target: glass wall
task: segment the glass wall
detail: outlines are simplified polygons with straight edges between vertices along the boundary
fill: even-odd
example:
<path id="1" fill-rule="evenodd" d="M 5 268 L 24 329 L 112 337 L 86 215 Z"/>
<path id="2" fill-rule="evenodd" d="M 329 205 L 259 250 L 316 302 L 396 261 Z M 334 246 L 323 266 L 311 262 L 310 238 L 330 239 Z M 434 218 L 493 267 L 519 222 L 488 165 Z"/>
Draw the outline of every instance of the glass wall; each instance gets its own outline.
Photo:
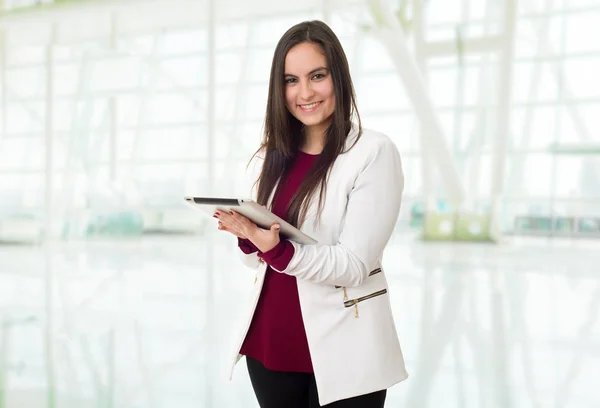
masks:
<path id="1" fill-rule="evenodd" d="M 364 126 L 388 133 L 401 149 L 407 178 L 403 224 L 409 224 L 412 208 L 421 204 L 423 187 L 421 142 L 416 115 L 387 49 L 365 29 L 375 21 L 367 2 L 337 2 L 327 8 L 309 4 L 303 12 L 257 10 L 244 18 L 229 11 L 229 3 L 216 2 L 214 50 L 209 48 L 208 3 L 197 2 L 198 17 L 191 19 L 182 8 L 168 7 L 168 18 L 158 19 L 151 9 L 143 13 L 131 7 L 83 12 L 75 21 L 57 19 L 55 24 L 16 19 L 4 29 L 0 157 L 0 219 L 31 223 L 33 230 L 51 228 L 55 237 L 77 237 L 101 231 L 136 234 L 155 229 L 182 229 L 187 222 L 180 206 L 183 194 L 230 194 L 245 190 L 238 176 L 260 142 L 271 59 L 276 42 L 288 27 L 304 19 L 327 18 L 341 39 L 350 60 Z M 509 138 L 502 211 L 502 230 L 511 231 L 533 221 L 529 216 L 599 217 L 600 209 L 599 127 L 595 115 L 600 105 L 600 82 L 594 78 L 600 67 L 600 45 L 595 41 L 600 4 L 592 1 L 541 0 L 537 2 L 518 2 L 509 135 L 497 135 L 497 97 L 500 74 L 498 50 L 436 56 L 426 59 L 424 75 L 449 148 L 469 199 L 486 209 L 492 198 L 493 156 L 497 137 Z M 431 0 L 423 9 L 425 41 L 462 43 L 475 38 L 502 34 L 503 7 L 493 2 Z M 400 9 L 412 49 L 414 4 L 408 3 Z M 441 209 L 446 199 L 442 183 L 435 179 Z M 209 64 L 215 69 L 215 87 L 208 87 Z M 111 227 L 126 221 L 131 230 Z"/>

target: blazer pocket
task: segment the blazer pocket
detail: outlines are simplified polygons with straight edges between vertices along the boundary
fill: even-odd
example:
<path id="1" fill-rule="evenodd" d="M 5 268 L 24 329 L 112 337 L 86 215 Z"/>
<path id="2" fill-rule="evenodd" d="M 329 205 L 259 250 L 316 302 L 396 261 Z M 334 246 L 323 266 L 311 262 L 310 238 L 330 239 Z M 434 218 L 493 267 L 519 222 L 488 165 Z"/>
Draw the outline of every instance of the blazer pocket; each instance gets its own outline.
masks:
<path id="1" fill-rule="evenodd" d="M 377 268 L 369 273 L 369 277 L 379 273 L 383 271 L 382 270 L 381 268 Z M 342 288 L 342 286 L 335 285 L 335 288 L 338 289 Z"/>
<path id="2" fill-rule="evenodd" d="M 387 293 L 387 289 L 383 289 L 378 291 L 371 294 L 354 299 L 346 300 L 344 301 L 344 305 L 346 308 L 355 307 L 355 318 L 359 318 L 358 308 L 358 304 L 361 302 L 381 296 Z"/>
<path id="3" fill-rule="evenodd" d="M 369 277 L 379 273 L 383 271 L 382 270 L 381 268 L 378 268 L 370 272 L 368 276 L 369 276 Z"/>

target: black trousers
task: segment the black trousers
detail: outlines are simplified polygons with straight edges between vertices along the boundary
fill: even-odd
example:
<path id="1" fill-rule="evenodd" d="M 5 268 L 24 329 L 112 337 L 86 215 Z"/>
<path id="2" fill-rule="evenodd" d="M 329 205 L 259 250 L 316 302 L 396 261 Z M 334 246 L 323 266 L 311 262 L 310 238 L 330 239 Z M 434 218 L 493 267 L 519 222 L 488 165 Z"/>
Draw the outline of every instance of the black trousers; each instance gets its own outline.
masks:
<path id="1" fill-rule="evenodd" d="M 266 368 L 257 360 L 246 357 L 249 374 L 254 391 L 261 408 L 320 408 L 314 374 L 305 373 L 273 371 Z M 334 402 L 323 407 L 332 408 L 383 408 L 386 397 L 386 390 L 380 391 L 351 398 Z"/>

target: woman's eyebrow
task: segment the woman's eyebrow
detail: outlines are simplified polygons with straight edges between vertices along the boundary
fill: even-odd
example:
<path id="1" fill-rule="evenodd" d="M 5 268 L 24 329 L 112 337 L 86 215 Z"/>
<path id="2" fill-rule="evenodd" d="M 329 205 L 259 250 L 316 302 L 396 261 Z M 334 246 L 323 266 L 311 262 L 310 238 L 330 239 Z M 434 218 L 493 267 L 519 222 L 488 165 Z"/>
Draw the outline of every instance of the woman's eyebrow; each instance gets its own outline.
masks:
<path id="1" fill-rule="evenodd" d="M 327 70 L 328 72 L 328 68 L 326 67 L 321 66 L 319 67 L 314 69 L 309 72 L 308 75 L 309 76 L 318 71 L 323 70 Z M 286 73 L 285 72 L 284 76 L 289 77 L 296 77 L 295 75 Z"/>

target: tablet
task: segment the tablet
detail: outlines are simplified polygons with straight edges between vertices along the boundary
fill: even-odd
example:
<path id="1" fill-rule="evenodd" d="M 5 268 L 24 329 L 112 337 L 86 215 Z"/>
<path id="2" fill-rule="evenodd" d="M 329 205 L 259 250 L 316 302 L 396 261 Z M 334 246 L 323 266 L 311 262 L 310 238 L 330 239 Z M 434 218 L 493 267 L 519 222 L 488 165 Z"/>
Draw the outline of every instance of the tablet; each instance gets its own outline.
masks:
<path id="1" fill-rule="evenodd" d="M 206 214 L 212 217 L 217 210 L 226 211 L 234 211 L 246 217 L 262 228 L 269 229 L 273 224 L 280 223 L 280 234 L 285 238 L 301 244 L 315 244 L 318 242 L 254 201 L 250 199 L 222 198 L 210 197 L 197 197 L 187 196 L 183 199 L 189 204 L 196 208 L 201 210 Z"/>

